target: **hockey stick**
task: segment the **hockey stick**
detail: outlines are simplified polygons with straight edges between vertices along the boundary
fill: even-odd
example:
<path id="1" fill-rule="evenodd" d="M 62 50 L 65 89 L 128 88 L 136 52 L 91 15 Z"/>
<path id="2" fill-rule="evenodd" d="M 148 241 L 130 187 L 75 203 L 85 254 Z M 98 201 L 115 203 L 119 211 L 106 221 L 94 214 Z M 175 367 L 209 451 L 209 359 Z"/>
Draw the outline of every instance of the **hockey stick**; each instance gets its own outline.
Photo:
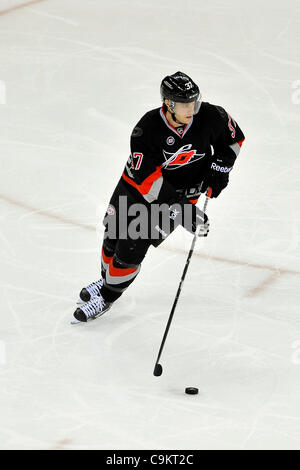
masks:
<path id="1" fill-rule="evenodd" d="M 181 291 L 186 274 L 189 265 L 194 249 L 196 241 L 198 237 L 198 231 L 195 232 L 191 246 L 186 262 L 180 282 L 176 295 L 172 308 L 166 327 L 158 355 L 155 365 L 153 373 L 154 376 L 161 376 L 163 371 L 161 364 L 159 362 L 164 346 L 168 333 L 173 317 L 177 304 Z M 205 212 L 207 207 L 208 202 L 211 196 L 212 191 L 209 187 L 206 194 L 206 198 L 203 209 L 203 212 Z"/>

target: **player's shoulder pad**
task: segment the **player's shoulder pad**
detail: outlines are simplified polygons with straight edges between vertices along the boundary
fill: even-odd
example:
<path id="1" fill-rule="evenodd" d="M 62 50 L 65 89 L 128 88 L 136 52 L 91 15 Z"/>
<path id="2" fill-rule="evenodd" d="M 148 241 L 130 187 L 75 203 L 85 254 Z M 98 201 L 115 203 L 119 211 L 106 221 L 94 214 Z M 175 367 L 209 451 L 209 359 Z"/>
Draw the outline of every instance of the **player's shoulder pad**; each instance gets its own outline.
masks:
<path id="1" fill-rule="evenodd" d="M 227 113 L 225 109 L 221 106 L 209 103 L 210 102 L 203 102 L 201 106 L 206 115 L 217 118 L 223 118 L 227 116 Z"/>
<path id="2" fill-rule="evenodd" d="M 135 126 L 132 132 L 131 137 L 136 138 L 142 136 L 144 132 L 142 127 L 136 126 Z"/>
<path id="3" fill-rule="evenodd" d="M 148 112 L 142 117 L 134 128 L 132 132 L 131 137 L 136 138 L 143 136 L 148 130 L 152 128 L 157 118 L 156 117 L 157 113 L 157 109 L 155 109 Z"/>
<path id="4" fill-rule="evenodd" d="M 227 113 L 225 109 L 222 107 L 218 105 L 214 105 L 215 108 L 221 116 L 222 118 L 227 117 Z"/>
<path id="5" fill-rule="evenodd" d="M 218 130 L 222 129 L 224 126 L 226 122 L 227 125 L 228 119 L 228 114 L 226 110 L 221 106 L 209 103 L 210 102 L 204 102 L 206 103 L 202 103 L 201 108 L 203 104 L 203 113 L 205 121 L 214 129 L 217 131 Z"/>

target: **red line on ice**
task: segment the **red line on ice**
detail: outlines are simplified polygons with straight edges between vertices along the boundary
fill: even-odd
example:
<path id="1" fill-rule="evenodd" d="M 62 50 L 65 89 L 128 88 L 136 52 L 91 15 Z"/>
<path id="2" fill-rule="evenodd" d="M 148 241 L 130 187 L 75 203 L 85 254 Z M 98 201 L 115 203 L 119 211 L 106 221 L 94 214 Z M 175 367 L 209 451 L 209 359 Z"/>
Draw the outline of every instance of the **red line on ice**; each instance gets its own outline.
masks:
<path id="1" fill-rule="evenodd" d="M 32 1 L 28 1 L 28 2 L 13 6 L 4 10 L 0 11 L 0 16 L 3 16 L 17 10 L 22 9 L 27 7 L 41 2 L 46 0 L 30 0 Z"/>

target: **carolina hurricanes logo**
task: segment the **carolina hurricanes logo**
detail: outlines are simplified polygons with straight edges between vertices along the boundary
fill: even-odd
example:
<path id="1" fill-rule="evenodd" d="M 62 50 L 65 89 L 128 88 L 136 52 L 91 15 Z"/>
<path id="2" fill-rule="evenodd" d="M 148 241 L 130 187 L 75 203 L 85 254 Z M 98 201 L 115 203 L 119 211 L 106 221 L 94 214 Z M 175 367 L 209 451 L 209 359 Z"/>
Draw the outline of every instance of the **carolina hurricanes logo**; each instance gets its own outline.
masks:
<path id="1" fill-rule="evenodd" d="M 167 152 L 163 150 L 164 157 L 166 161 L 163 163 L 162 167 L 168 170 L 173 170 L 194 162 L 201 159 L 205 156 L 205 153 L 201 154 L 197 154 L 195 150 L 191 150 L 192 144 L 188 144 L 181 147 L 177 152 L 173 153 Z"/>

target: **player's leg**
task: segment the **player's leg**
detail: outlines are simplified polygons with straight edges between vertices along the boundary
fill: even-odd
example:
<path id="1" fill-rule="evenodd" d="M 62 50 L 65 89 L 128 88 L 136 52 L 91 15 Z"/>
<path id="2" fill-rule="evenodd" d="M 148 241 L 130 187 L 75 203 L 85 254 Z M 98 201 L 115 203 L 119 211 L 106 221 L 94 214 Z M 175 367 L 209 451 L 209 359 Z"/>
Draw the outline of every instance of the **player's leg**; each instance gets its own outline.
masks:
<path id="1" fill-rule="evenodd" d="M 119 240 L 116 247 L 116 250 L 113 256 L 109 261 L 105 274 L 103 285 L 101 289 L 101 294 L 106 301 L 111 303 L 117 300 L 133 282 L 140 271 L 142 262 L 151 244 L 149 240 L 137 239 L 138 240 L 127 239 L 125 240 Z"/>
<path id="2" fill-rule="evenodd" d="M 101 254 L 101 270 L 102 278 L 86 287 L 81 292 L 80 298 L 91 305 L 82 305 L 81 309 L 83 313 L 86 311 L 86 317 L 94 317 L 99 315 L 93 313 L 98 309 L 100 314 L 107 310 L 115 300 L 117 300 L 133 281 L 139 272 L 141 263 L 150 245 L 150 241 L 142 239 L 134 240 L 128 236 L 128 228 L 134 216 L 129 217 L 126 209 L 136 202 L 130 193 L 129 194 L 123 184 L 119 183 L 114 191 L 104 218 L 105 231 Z M 74 315 L 75 319 L 80 316 L 80 321 L 87 321 L 78 308 Z"/>
<path id="3" fill-rule="evenodd" d="M 103 280 L 108 265 L 115 251 L 119 236 L 119 196 L 125 194 L 121 185 L 120 182 L 116 187 L 111 198 L 103 220 L 103 224 L 105 228 L 104 237 L 101 252 L 101 278 L 84 287 L 80 292 L 77 304 L 80 305 L 84 302 L 90 301 L 92 297 L 100 295 L 100 291 L 103 284 Z"/>
<path id="4" fill-rule="evenodd" d="M 116 251 L 110 259 L 105 257 L 104 263 L 107 265 L 104 273 L 103 284 L 100 290 L 100 294 L 92 297 L 90 301 L 84 304 L 74 312 L 74 319 L 73 323 L 80 322 L 85 322 L 90 319 L 93 319 L 105 313 L 111 306 L 124 292 L 132 283 L 135 279 L 140 270 L 142 262 L 151 243 L 149 240 L 143 240 L 139 239 L 135 241 L 130 239 L 119 240 L 116 247 Z"/>
<path id="5" fill-rule="evenodd" d="M 90 301 L 92 297 L 100 295 L 101 289 L 103 285 L 104 280 L 106 271 L 113 256 L 114 255 L 117 242 L 117 240 L 109 240 L 108 238 L 104 238 L 102 247 L 101 252 L 101 278 L 84 287 L 81 291 L 79 295 L 80 299 L 77 303 L 80 305 L 84 302 Z"/>

